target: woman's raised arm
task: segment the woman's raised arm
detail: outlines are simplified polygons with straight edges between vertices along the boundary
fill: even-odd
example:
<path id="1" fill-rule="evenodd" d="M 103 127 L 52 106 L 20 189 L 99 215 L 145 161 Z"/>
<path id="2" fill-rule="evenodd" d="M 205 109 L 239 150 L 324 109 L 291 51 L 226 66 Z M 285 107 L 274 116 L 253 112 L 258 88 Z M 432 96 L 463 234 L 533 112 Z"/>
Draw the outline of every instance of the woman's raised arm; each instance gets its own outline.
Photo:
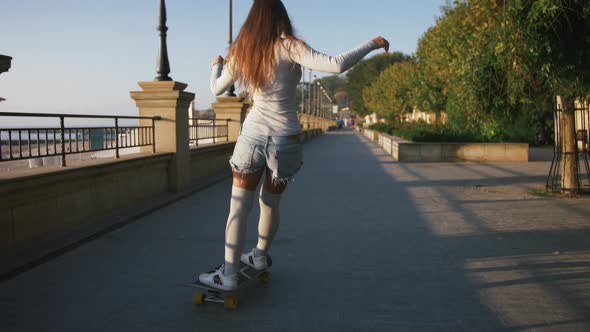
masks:
<path id="1" fill-rule="evenodd" d="M 221 56 L 217 56 L 213 61 L 212 64 L 210 80 L 210 87 L 211 91 L 214 95 L 218 96 L 222 94 L 226 91 L 235 83 L 235 79 L 234 79 L 229 66 L 223 66 L 224 60 Z"/>
<path id="2" fill-rule="evenodd" d="M 331 73 L 341 73 L 349 69 L 363 58 L 370 52 L 383 47 L 387 52 L 389 48 L 389 43 L 383 37 L 377 37 L 372 40 L 364 43 L 353 49 L 336 56 L 330 56 L 317 51 L 301 41 L 295 41 L 291 43 L 289 49 L 292 60 L 308 68 L 319 71 Z"/>

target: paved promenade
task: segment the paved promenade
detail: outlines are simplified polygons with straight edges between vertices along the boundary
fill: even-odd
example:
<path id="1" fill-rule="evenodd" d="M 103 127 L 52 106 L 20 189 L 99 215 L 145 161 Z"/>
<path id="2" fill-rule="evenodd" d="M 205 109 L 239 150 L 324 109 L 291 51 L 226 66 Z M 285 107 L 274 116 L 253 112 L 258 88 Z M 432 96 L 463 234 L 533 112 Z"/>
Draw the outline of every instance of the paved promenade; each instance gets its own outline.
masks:
<path id="1" fill-rule="evenodd" d="M 492 163 L 399 164 L 371 142 L 350 131 L 325 134 L 305 146 L 305 166 L 283 198 L 282 224 L 273 249 L 273 280 L 269 287 L 252 287 L 244 294 L 237 312 L 226 312 L 221 305 L 191 306 L 193 289 L 180 285 L 220 262 L 223 256 L 223 237 L 231 184 L 226 180 L 0 285 L 0 331 L 439 331 L 590 331 L 590 198 L 564 200 L 541 194 L 549 164 L 537 161 L 526 164 Z M 254 245 L 258 210 L 254 211 L 249 229 L 249 245 Z"/>

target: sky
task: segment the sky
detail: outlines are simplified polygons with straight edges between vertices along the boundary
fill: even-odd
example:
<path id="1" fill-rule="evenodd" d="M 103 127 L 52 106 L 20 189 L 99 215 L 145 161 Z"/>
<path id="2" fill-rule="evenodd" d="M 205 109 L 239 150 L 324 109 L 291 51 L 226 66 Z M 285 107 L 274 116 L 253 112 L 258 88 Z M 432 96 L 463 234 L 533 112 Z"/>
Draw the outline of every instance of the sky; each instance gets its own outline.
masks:
<path id="1" fill-rule="evenodd" d="M 157 30 L 158 0 L 2 0 L 2 18 L 0 22 L 0 53 L 13 57 L 11 70 L 0 75 L 0 96 L 8 100 L 0 104 L 0 112 L 24 112 L 137 115 L 137 109 L 128 92 L 140 90 L 137 81 L 152 81 L 156 75 L 158 36 Z M 366 0 L 362 1 L 342 0 L 283 0 L 298 35 L 314 48 L 331 55 L 336 55 L 381 34 L 391 42 L 391 50 L 412 54 L 415 50 L 418 39 L 435 21 L 446 0 Z M 210 61 L 217 55 L 225 56 L 228 45 L 228 0 L 167 0 L 168 47 L 172 79 L 189 84 L 187 91 L 196 93 L 197 109 L 208 109 L 215 96 L 209 91 Z M 251 6 L 252 0 L 234 0 L 234 37 L 237 33 Z"/>

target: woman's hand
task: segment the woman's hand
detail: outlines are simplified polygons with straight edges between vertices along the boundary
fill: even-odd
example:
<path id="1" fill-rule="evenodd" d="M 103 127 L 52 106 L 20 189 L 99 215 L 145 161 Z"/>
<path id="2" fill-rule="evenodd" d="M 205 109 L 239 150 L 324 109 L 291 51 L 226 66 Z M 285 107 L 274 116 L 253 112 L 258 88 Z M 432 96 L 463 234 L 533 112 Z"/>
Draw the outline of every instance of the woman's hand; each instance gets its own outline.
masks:
<path id="1" fill-rule="evenodd" d="M 384 38 L 380 36 L 377 37 L 372 40 L 377 44 L 379 48 L 384 48 L 386 53 L 387 52 L 389 51 L 389 42 Z"/>
<path id="2" fill-rule="evenodd" d="M 217 58 L 216 56 L 212 62 L 211 66 L 213 66 L 219 63 L 221 63 L 223 66 L 224 61 L 223 57 L 219 56 L 217 56 Z"/>

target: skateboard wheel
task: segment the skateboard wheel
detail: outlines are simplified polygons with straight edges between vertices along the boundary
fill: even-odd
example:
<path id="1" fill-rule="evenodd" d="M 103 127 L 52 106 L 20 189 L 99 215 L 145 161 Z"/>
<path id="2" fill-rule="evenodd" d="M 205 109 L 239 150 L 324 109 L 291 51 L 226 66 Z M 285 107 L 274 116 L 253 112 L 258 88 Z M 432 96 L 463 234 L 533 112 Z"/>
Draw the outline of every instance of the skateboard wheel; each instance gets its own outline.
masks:
<path id="1" fill-rule="evenodd" d="M 197 293 L 193 295 L 192 300 L 193 304 L 196 305 L 201 305 L 205 304 L 205 294 L 199 293 Z"/>
<path id="2" fill-rule="evenodd" d="M 264 272 L 262 272 L 258 277 L 258 278 L 263 284 L 267 284 L 271 281 L 272 277 L 270 272 L 266 271 Z"/>
<path id="3" fill-rule="evenodd" d="M 230 297 L 226 297 L 224 300 L 224 308 L 230 310 L 236 309 L 237 307 L 238 302 L 236 298 Z"/>

